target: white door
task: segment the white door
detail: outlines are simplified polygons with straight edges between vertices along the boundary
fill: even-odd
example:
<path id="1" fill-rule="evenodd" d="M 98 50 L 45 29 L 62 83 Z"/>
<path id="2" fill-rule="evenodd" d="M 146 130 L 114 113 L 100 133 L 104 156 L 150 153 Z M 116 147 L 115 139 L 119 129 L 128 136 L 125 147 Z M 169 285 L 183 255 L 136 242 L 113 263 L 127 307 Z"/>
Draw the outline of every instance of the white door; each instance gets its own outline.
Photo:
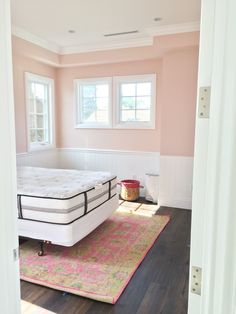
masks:
<path id="1" fill-rule="evenodd" d="M 195 151 L 192 222 L 190 271 L 195 266 L 202 268 L 202 279 L 201 296 L 191 292 L 191 274 L 190 272 L 189 314 L 236 314 L 236 304 L 236 0 L 202 0 L 201 32 L 199 66 L 198 88 L 211 86 L 210 113 L 209 119 L 200 117 L 199 96 L 197 109 Z"/>
<path id="2" fill-rule="evenodd" d="M 0 126 L 1 130 L 0 135 L 1 150 L 0 151 L 0 271 L 0 282 L 1 286 L 0 291 L 0 312 L 6 314 L 16 314 L 20 313 L 20 293 L 19 282 L 18 249 L 17 226 L 16 185 L 15 135 L 14 116 L 13 93 L 12 65 L 11 42 L 10 4 L 10 0 L 0 0 Z"/>

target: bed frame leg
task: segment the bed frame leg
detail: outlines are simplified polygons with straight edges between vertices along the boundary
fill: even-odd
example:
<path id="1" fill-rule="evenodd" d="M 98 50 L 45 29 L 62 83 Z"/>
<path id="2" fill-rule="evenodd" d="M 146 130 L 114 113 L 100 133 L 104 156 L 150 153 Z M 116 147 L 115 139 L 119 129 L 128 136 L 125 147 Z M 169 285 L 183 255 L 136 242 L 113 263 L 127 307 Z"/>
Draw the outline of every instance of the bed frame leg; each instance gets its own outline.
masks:
<path id="1" fill-rule="evenodd" d="M 38 252 L 38 256 L 44 256 L 44 245 L 45 241 L 39 241 L 40 250 Z"/>

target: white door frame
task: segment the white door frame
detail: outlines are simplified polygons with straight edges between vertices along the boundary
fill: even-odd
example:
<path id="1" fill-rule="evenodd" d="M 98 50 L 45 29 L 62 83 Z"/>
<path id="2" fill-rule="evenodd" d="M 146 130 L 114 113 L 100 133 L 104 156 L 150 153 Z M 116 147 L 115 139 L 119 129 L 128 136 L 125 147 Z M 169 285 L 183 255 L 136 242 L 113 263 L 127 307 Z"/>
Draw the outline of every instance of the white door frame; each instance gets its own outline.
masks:
<path id="1" fill-rule="evenodd" d="M 211 98 L 210 119 L 200 119 L 197 115 L 196 122 L 195 157 L 194 172 L 193 207 L 191 243 L 191 252 L 190 271 L 192 266 L 198 266 L 202 268 L 202 291 L 201 296 L 196 295 L 189 292 L 189 314 L 236 314 L 236 308 L 236 57 L 236 15 L 236 0 L 202 0 L 202 15 L 200 49 L 199 76 L 198 86 L 211 86 Z"/>
<path id="2" fill-rule="evenodd" d="M 0 137 L 1 148 L 0 157 L 0 242 L 0 277 L 1 289 L 0 297 L 1 313 L 8 314 L 16 314 L 20 313 L 19 263 L 17 254 L 18 250 L 17 223 L 16 179 L 16 165 L 15 142 L 14 104 L 13 99 L 12 57 L 11 42 L 10 0 L 0 0 L 0 89 L 1 93 L 0 100 L 0 124 L 1 128 Z"/>

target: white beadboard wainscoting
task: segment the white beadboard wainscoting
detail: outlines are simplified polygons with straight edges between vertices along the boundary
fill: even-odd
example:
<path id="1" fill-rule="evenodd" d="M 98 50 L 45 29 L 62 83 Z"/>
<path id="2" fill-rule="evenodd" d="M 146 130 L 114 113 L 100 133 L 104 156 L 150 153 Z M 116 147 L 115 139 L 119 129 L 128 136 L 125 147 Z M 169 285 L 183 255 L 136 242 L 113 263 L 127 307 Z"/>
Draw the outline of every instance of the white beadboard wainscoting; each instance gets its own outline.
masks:
<path id="1" fill-rule="evenodd" d="M 192 191 L 193 169 L 193 157 L 177 156 L 160 156 L 160 182 L 159 201 L 159 205 L 166 206 L 187 209 L 192 209 Z"/>
<path id="2" fill-rule="evenodd" d="M 59 167 L 58 160 L 58 153 L 57 149 L 52 149 L 48 150 L 39 150 L 31 152 L 25 153 L 21 153 L 17 154 L 17 166 L 32 166 L 50 168 L 57 168 Z"/>
<path id="3" fill-rule="evenodd" d="M 187 209 L 191 209 L 192 197 L 192 184 L 193 162 L 193 157 L 175 156 L 160 156 L 160 152 L 146 152 L 132 151 L 110 150 L 89 149 L 71 148 L 60 148 L 56 149 L 27 153 L 17 154 L 17 164 L 22 165 L 55 168 L 75 169 L 101 171 L 108 171 L 117 175 L 118 180 L 129 179 L 136 179 L 140 181 L 142 185 L 145 185 L 145 173 L 151 173 L 160 174 L 159 183 L 158 200 L 159 206 L 167 206 Z M 140 193 L 143 197 L 145 194 L 145 189 L 141 188 Z"/>
<path id="4" fill-rule="evenodd" d="M 129 179 L 136 179 L 140 181 L 143 186 L 145 182 L 145 173 L 160 173 L 160 156 L 159 152 L 144 152 L 132 151 L 110 150 L 86 149 L 70 149 L 62 148 L 58 149 L 59 163 L 60 168 L 71 168 L 87 170 L 109 171 L 117 175 L 118 180 Z M 140 189 L 140 194 L 145 196 L 145 189 Z"/>

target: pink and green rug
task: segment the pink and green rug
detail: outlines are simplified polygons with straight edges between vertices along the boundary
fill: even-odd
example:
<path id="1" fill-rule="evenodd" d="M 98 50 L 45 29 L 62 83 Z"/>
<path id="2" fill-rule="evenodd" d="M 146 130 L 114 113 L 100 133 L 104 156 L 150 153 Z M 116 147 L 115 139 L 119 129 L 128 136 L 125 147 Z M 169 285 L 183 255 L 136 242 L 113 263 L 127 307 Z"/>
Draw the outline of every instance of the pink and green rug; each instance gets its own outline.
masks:
<path id="1" fill-rule="evenodd" d="M 37 241 L 28 241 L 20 246 L 20 267 L 21 279 L 34 283 L 82 296 L 101 301 L 114 304 L 118 299 L 130 280 L 134 273 L 157 238 L 169 221 L 169 217 L 156 215 L 149 217 L 137 214 L 122 212 L 117 212 L 89 235 L 71 248 L 52 245 L 46 245 L 46 255 L 42 257 L 38 257 L 37 253 L 38 247 Z"/>

